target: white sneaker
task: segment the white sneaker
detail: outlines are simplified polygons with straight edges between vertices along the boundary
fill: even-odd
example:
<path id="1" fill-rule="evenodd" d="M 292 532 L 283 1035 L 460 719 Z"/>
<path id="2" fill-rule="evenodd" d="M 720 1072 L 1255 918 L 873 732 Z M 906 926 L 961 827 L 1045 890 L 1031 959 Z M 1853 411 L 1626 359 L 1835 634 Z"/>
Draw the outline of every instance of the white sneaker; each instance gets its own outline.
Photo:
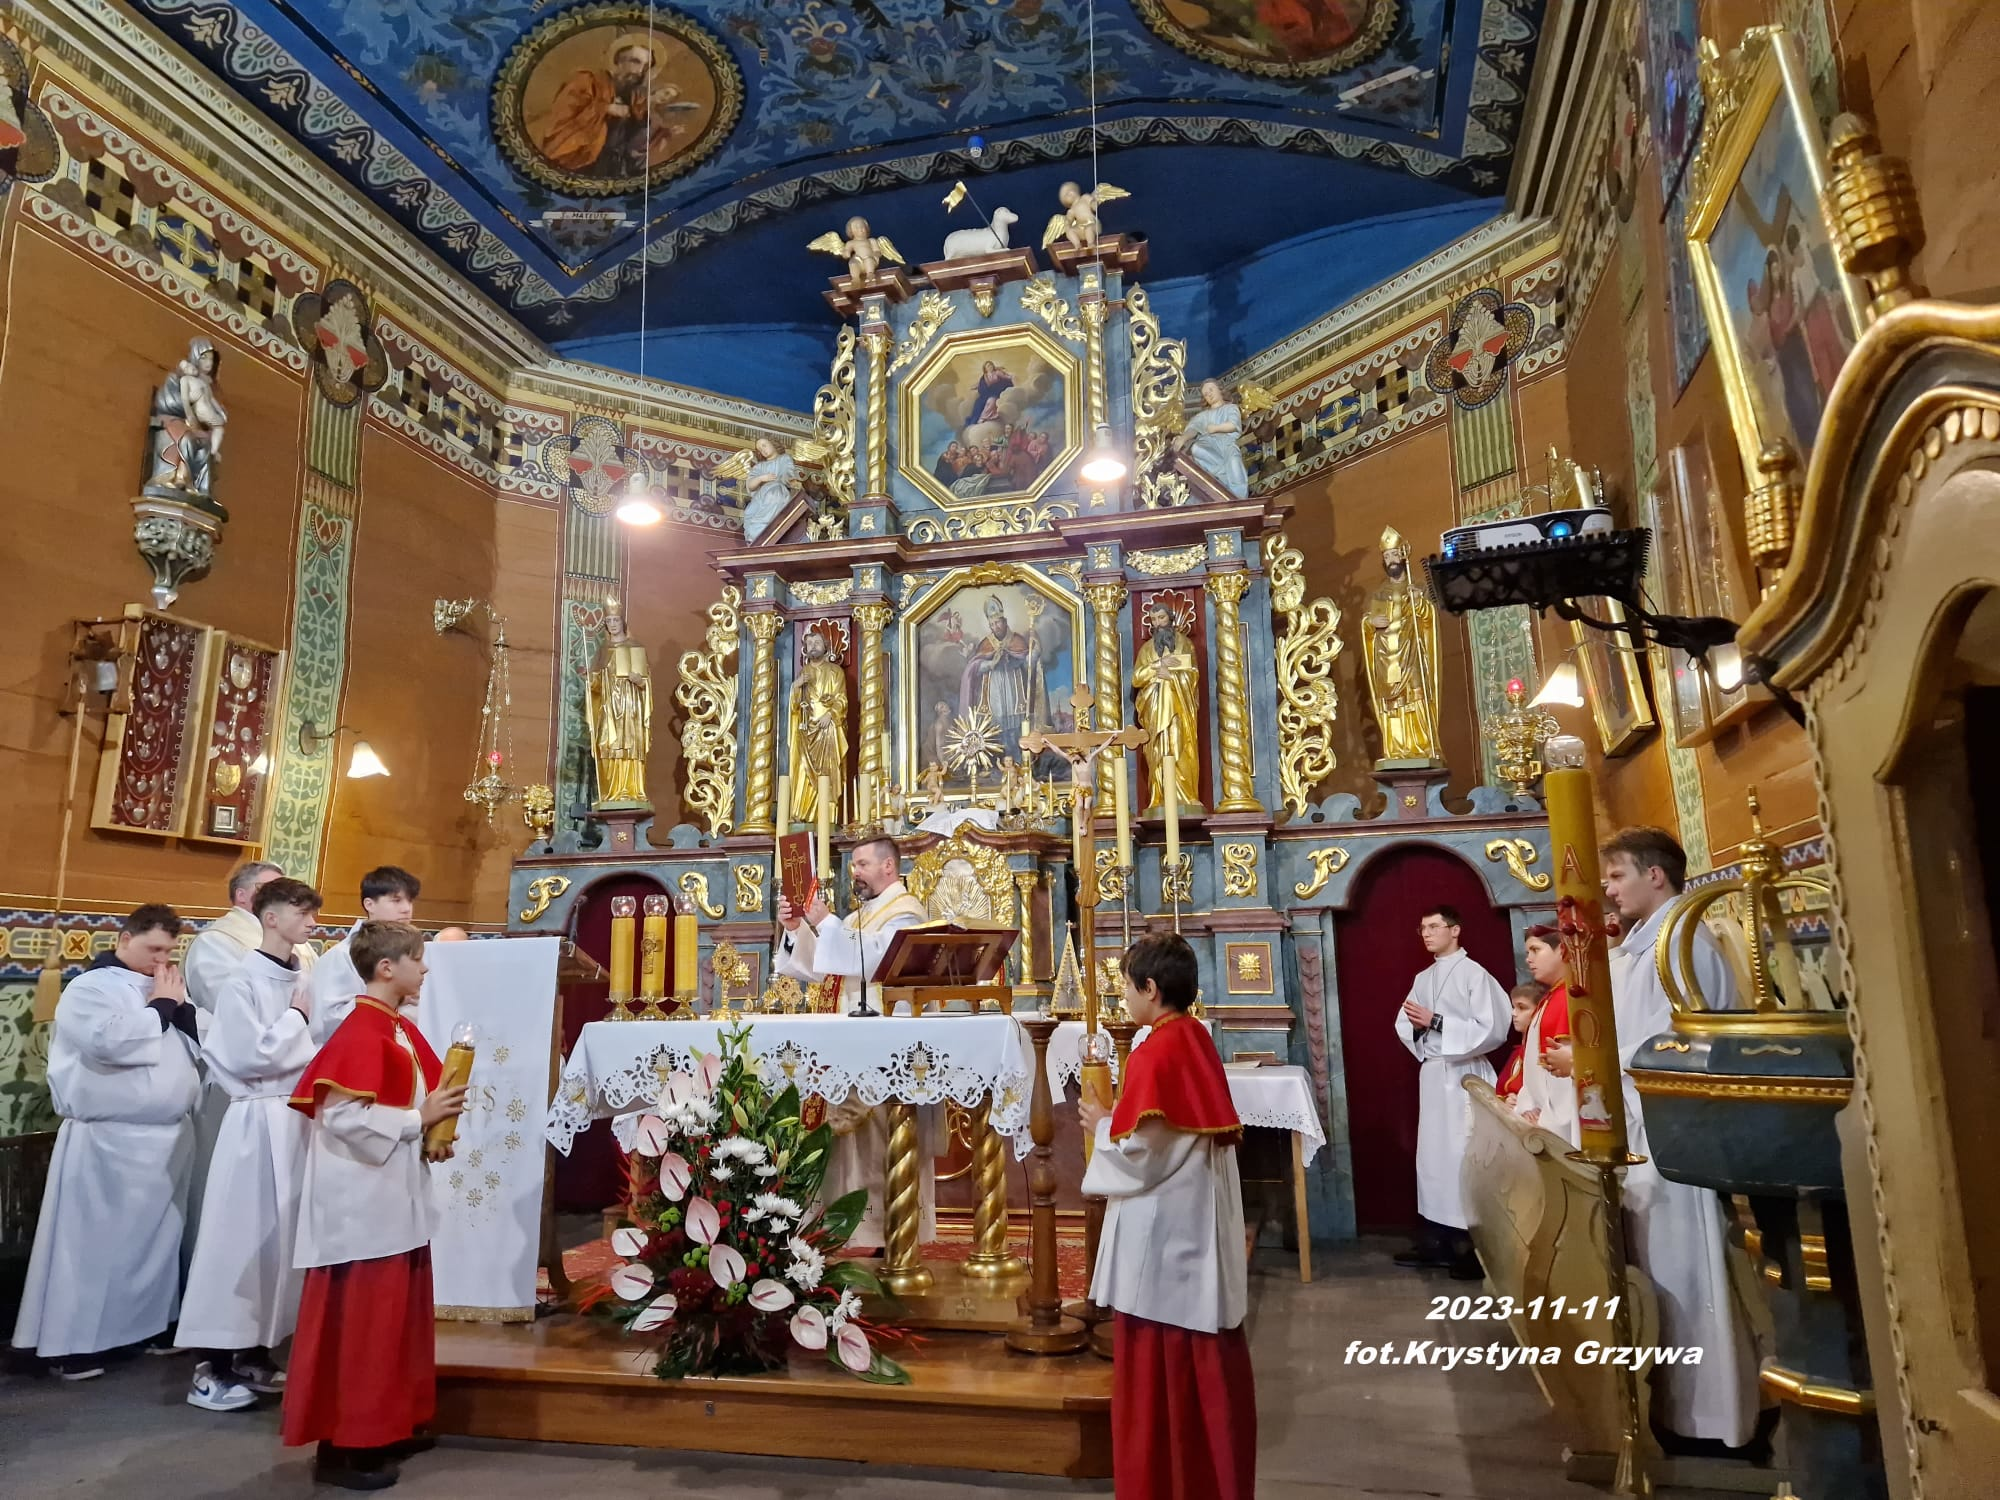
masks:
<path id="1" fill-rule="evenodd" d="M 187 1399 L 188 1404 L 206 1410 L 220 1412 L 236 1411 L 255 1405 L 257 1398 L 253 1393 L 241 1385 L 230 1382 L 215 1375 L 210 1362 L 204 1361 L 196 1366 Z"/>

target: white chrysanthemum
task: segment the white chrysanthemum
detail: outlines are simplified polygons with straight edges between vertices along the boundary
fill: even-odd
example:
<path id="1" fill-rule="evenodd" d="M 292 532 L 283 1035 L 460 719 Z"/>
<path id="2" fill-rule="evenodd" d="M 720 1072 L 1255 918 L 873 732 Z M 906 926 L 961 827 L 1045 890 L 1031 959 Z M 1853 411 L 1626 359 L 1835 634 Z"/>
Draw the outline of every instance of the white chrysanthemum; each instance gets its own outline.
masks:
<path id="1" fill-rule="evenodd" d="M 791 1199 L 772 1193 L 760 1193 L 753 1200 L 754 1207 L 762 1215 L 770 1217 L 774 1222 L 794 1223 L 801 1217 L 802 1211 L 799 1205 Z"/>
<path id="2" fill-rule="evenodd" d="M 716 1180 L 725 1182 L 731 1179 L 733 1173 L 731 1168 L 722 1164 L 718 1164 L 711 1167 L 711 1176 Z"/>
<path id="3" fill-rule="evenodd" d="M 802 1291 L 810 1292 L 818 1288 L 823 1280 L 824 1270 L 824 1257 L 817 1249 L 802 1240 L 795 1238 L 791 1241 L 792 1259 L 785 1273 L 787 1278 Z"/>
<path id="4" fill-rule="evenodd" d="M 764 1162 L 768 1157 L 768 1151 L 761 1143 L 741 1136 L 733 1136 L 716 1143 L 712 1153 L 719 1158 L 739 1160 L 752 1165 Z"/>
<path id="5" fill-rule="evenodd" d="M 664 1103 L 661 1110 L 661 1119 L 672 1129 L 687 1136 L 698 1137 L 707 1135 L 714 1125 L 718 1112 L 714 1105 L 699 1099 L 683 1099 Z"/>
<path id="6" fill-rule="evenodd" d="M 836 1332 L 861 1312 L 862 1304 L 859 1294 L 851 1289 L 846 1289 L 841 1292 L 837 1306 L 827 1317 L 828 1326 Z"/>
<path id="7" fill-rule="evenodd" d="M 761 1179 L 768 1179 L 779 1175 L 780 1169 L 772 1164 L 766 1162 L 753 1168 L 754 1174 Z"/>

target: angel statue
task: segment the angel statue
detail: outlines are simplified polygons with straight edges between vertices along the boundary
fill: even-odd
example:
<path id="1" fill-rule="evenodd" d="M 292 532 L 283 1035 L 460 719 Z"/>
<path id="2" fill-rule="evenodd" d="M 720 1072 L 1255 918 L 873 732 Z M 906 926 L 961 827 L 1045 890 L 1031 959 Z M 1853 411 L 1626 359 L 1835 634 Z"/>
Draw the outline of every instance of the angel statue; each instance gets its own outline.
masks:
<path id="1" fill-rule="evenodd" d="M 1101 206 L 1131 196 L 1126 190 L 1099 181 L 1092 193 L 1084 193 L 1075 181 L 1061 184 L 1058 195 L 1063 211 L 1050 219 L 1041 242 L 1045 252 L 1059 239 L 1065 239 L 1072 250 L 1082 251 L 1095 248 L 1100 232 L 1099 210 Z"/>
<path id="2" fill-rule="evenodd" d="M 1177 451 L 1188 452 L 1195 463 L 1233 497 L 1241 499 L 1248 495 L 1248 475 L 1240 444 L 1243 422 L 1239 404 L 1226 400 L 1219 382 L 1210 378 L 1201 384 L 1202 409 L 1186 419 L 1184 428 L 1173 441 Z"/>
<path id="3" fill-rule="evenodd" d="M 866 217 L 854 216 L 847 221 L 844 240 L 838 232 L 828 231 L 809 243 L 808 250 L 846 257 L 851 280 L 861 281 L 873 276 L 885 261 L 893 265 L 903 265 L 904 260 L 887 236 L 873 235 Z"/>
<path id="4" fill-rule="evenodd" d="M 817 463 L 824 455 L 823 445 L 805 437 L 794 441 L 789 451 L 782 451 L 770 436 L 759 436 L 752 447 L 741 450 L 716 466 L 712 474 L 718 479 L 735 479 L 749 496 L 744 508 L 743 522 L 745 543 L 757 543 L 800 488 L 800 465 Z"/>
<path id="5" fill-rule="evenodd" d="M 193 338 L 187 354 L 167 376 L 153 396 L 149 426 L 148 475 L 141 492 L 148 497 L 215 504 L 212 492 L 213 473 L 223 438 L 228 414 L 215 395 L 214 384 L 219 357 L 211 340 Z"/>

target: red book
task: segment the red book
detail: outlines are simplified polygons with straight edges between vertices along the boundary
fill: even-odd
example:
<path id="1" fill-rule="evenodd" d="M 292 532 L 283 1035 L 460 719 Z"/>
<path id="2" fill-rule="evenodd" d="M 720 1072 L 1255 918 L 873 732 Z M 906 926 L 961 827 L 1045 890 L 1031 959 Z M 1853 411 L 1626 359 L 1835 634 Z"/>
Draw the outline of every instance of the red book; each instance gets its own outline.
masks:
<path id="1" fill-rule="evenodd" d="M 818 884 L 814 869 L 814 838 L 811 832 L 796 832 L 783 835 L 778 840 L 780 891 L 796 913 L 804 913 Z"/>

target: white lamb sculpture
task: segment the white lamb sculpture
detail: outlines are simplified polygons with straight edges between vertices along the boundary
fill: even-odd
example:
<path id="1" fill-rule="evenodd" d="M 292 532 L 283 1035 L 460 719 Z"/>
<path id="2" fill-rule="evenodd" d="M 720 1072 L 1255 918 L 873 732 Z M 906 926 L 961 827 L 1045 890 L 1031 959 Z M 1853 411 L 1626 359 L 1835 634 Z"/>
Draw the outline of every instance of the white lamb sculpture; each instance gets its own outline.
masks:
<path id="1" fill-rule="evenodd" d="M 948 261 L 1001 251 L 1009 248 L 1009 230 L 1019 217 L 1003 205 L 994 211 L 989 226 L 961 229 L 952 232 L 944 242 L 942 259 Z"/>

